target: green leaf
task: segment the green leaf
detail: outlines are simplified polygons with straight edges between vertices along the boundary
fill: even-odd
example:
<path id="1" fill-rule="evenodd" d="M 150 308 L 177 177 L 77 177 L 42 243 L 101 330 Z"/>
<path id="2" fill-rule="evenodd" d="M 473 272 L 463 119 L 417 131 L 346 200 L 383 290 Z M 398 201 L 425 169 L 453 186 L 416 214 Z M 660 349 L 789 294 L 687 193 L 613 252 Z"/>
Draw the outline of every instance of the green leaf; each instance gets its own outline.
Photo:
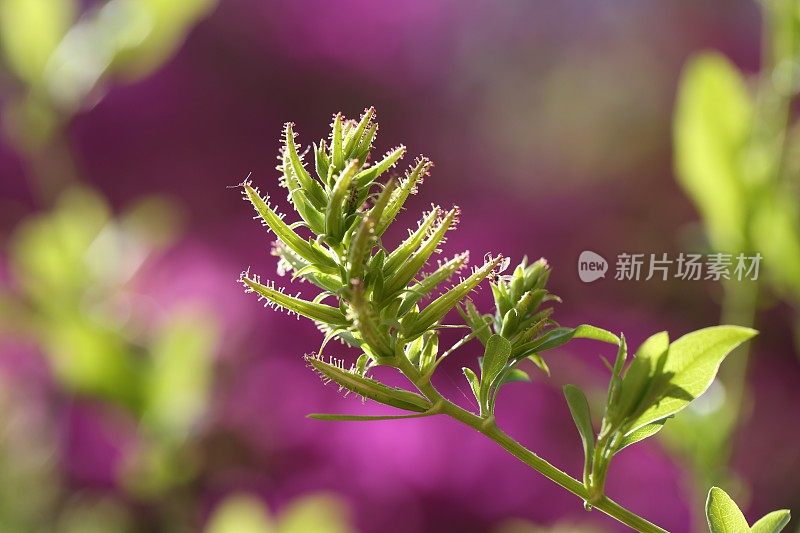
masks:
<path id="1" fill-rule="evenodd" d="M 481 315 L 471 300 L 468 300 L 463 308 L 459 306 L 457 309 L 465 322 L 476 336 L 484 347 L 492 332 L 491 327 L 492 319 L 490 315 Z"/>
<path id="2" fill-rule="evenodd" d="M 421 299 L 430 295 L 438 285 L 448 280 L 465 265 L 468 260 L 469 254 L 464 252 L 441 264 L 437 270 L 432 273 L 427 275 L 419 282 L 409 287 L 398 312 L 401 315 L 408 311 Z"/>
<path id="3" fill-rule="evenodd" d="M 463 367 L 462 371 L 467 379 L 476 401 L 480 402 L 480 382 L 478 377 L 473 370 L 467 367 Z"/>
<path id="4" fill-rule="evenodd" d="M 393 194 L 381 218 L 376 226 L 376 235 L 381 236 L 396 217 L 402 207 L 409 196 L 415 193 L 417 185 L 429 174 L 432 163 L 426 158 L 420 158 L 411 172 L 406 174 L 405 178 L 397 189 Z"/>
<path id="5" fill-rule="evenodd" d="M 505 368 L 511 352 L 511 345 L 509 341 L 500 335 L 495 334 L 490 337 L 486 345 L 483 360 L 479 393 L 483 413 L 488 406 L 489 392 L 495 380 Z"/>
<path id="6" fill-rule="evenodd" d="M 563 390 L 574 422 L 579 432 L 583 447 L 585 460 L 584 467 L 584 482 L 588 481 L 588 474 L 590 471 L 594 454 L 595 439 L 588 402 L 583 392 L 578 388 L 572 385 L 566 384 Z"/>
<path id="7" fill-rule="evenodd" d="M 353 236 L 350 244 L 349 259 L 349 265 L 350 271 L 348 277 L 349 281 L 360 278 L 363 270 L 364 264 L 370 253 L 376 240 L 374 230 L 376 221 L 379 219 L 396 185 L 396 180 L 390 180 L 376 200 L 374 204 L 367 214 L 362 215 L 362 220 Z"/>
<path id="8" fill-rule="evenodd" d="M 719 53 L 706 53 L 693 58 L 685 67 L 677 96 L 674 126 L 674 141 L 677 177 L 679 182 L 698 207 L 713 245 L 714 249 L 731 250 L 742 249 L 744 234 L 743 222 L 746 218 L 747 193 L 742 174 L 743 149 L 751 133 L 753 109 L 743 77 L 733 64 Z"/>
<path id="9" fill-rule="evenodd" d="M 349 132 L 347 142 L 345 143 L 344 152 L 346 158 L 353 158 L 357 155 L 354 153 L 361 141 L 364 133 L 367 127 L 370 123 L 375 113 L 374 107 L 370 107 L 365 110 L 356 128 Z"/>
<path id="10" fill-rule="evenodd" d="M 419 222 L 418 228 L 414 231 L 396 248 L 385 258 L 383 270 L 386 275 L 393 275 L 403 264 L 407 262 L 414 252 L 419 249 L 425 239 L 430 233 L 441 212 L 441 208 L 434 206 L 432 210 Z"/>
<path id="11" fill-rule="evenodd" d="M 330 161 L 327 154 L 327 145 L 324 139 L 320 141 L 319 145 L 314 144 L 315 163 L 315 170 L 320 181 L 327 184 L 328 172 L 330 165 Z"/>
<path id="12" fill-rule="evenodd" d="M 364 377 L 336 365 L 327 363 L 318 358 L 311 356 L 306 356 L 306 361 L 320 374 L 323 379 L 332 380 L 343 388 L 380 403 L 402 409 L 421 413 L 427 411 L 431 408 L 431 404 L 426 398 L 406 390 L 387 386 L 370 378 Z"/>
<path id="13" fill-rule="evenodd" d="M 790 510 L 779 510 L 769 513 L 753 524 L 751 531 L 754 533 L 780 533 L 790 521 Z"/>
<path id="14" fill-rule="evenodd" d="M 498 264 L 502 261 L 502 256 L 490 260 L 457 285 L 437 298 L 421 311 L 407 337 L 411 338 L 427 330 L 437 323 L 478 285 L 495 270 Z"/>
<path id="15" fill-rule="evenodd" d="M 653 423 L 648 424 L 626 434 L 617 446 L 615 453 L 620 451 L 626 447 L 645 439 L 655 434 L 662 429 L 667 419 L 664 419 Z"/>
<path id="16" fill-rule="evenodd" d="M 305 416 L 310 419 L 329 421 L 372 421 L 395 420 L 417 418 L 432 416 L 432 413 L 421 413 L 405 415 L 354 415 L 338 414 L 316 413 L 312 413 Z"/>
<path id="17" fill-rule="evenodd" d="M 295 134 L 293 130 L 293 125 L 290 121 L 285 124 L 284 137 L 284 142 L 287 159 L 290 164 L 284 171 L 284 173 L 293 172 L 306 196 L 317 210 L 321 210 L 327 205 L 327 199 L 324 191 L 319 182 L 313 179 L 306 169 L 301 157 L 298 153 L 297 147 L 295 143 Z"/>
<path id="18" fill-rule="evenodd" d="M 272 254 L 280 258 L 280 262 L 278 267 L 279 272 L 292 271 L 293 274 L 292 279 L 298 277 L 307 280 L 322 289 L 331 293 L 335 293 L 341 288 L 342 284 L 341 277 L 322 271 L 315 265 L 308 262 L 297 254 L 290 248 L 282 242 L 278 241 L 273 246 Z"/>
<path id="19" fill-rule="evenodd" d="M 550 371 L 549 367 L 544 359 L 537 353 L 534 353 L 526 357 L 530 360 L 540 369 L 548 376 L 550 376 Z"/>
<path id="20" fill-rule="evenodd" d="M 458 210 L 452 209 L 445 216 L 420 246 L 405 262 L 398 266 L 397 270 L 391 275 L 387 277 L 385 284 L 385 290 L 387 295 L 392 295 L 405 288 L 410 281 L 416 276 L 425 265 L 430 257 L 438 248 L 440 244 L 444 241 L 446 233 L 454 226 L 457 220 Z M 393 258 L 391 254 L 387 261 L 387 271 L 389 261 Z"/>
<path id="21" fill-rule="evenodd" d="M 322 271 L 335 274 L 339 271 L 332 259 L 316 248 L 292 230 L 270 206 L 267 202 L 249 182 L 244 182 L 243 186 L 247 197 L 254 207 L 262 220 L 275 234 L 283 243 L 302 258 L 316 265 Z"/>
<path id="22" fill-rule="evenodd" d="M 319 322 L 330 325 L 339 326 L 348 326 L 349 322 L 339 309 L 328 305 L 307 301 L 299 298 L 290 296 L 270 286 L 259 283 L 256 278 L 250 277 L 244 272 L 240 280 L 250 291 L 257 293 L 266 299 L 271 303 L 279 307 Z"/>
<path id="23" fill-rule="evenodd" d="M 382 359 L 390 359 L 394 357 L 394 352 L 392 340 L 384 328 L 379 325 L 379 317 L 375 316 L 372 306 L 364 297 L 362 285 L 354 285 L 351 298 L 351 306 L 355 314 L 355 324 L 361 337 L 366 343 L 360 347 L 363 349 L 368 349 L 376 357 Z"/>
<path id="24" fill-rule="evenodd" d="M 344 231 L 344 216 L 346 213 L 347 207 L 346 203 L 353 178 L 358 168 L 358 163 L 355 161 L 350 161 L 342 171 L 337 178 L 329 199 L 325 214 L 326 240 L 333 244 L 339 243 L 343 237 Z"/>
<path id="25" fill-rule="evenodd" d="M 736 504 L 725 491 L 717 487 L 712 487 L 709 492 L 706 504 L 706 516 L 711 533 L 746 533 L 751 531 L 751 530 L 744 516 Z"/>
<path id="26" fill-rule="evenodd" d="M 335 170 L 344 168 L 344 156 L 342 142 L 342 120 L 343 118 L 341 113 L 337 113 L 334 117 L 334 119 L 331 136 L 331 146 L 333 166 Z"/>
<path id="27" fill-rule="evenodd" d="M 620 417 L 624 418 L 634 415 L 647 391 L 660 360 L 665 357 L 669 346 L 669 337 L 667 332 L 663 331 L 655 334 L 648 338 L 639 348 L 635 354 L 633 361 L 626 371 L 622 381 L 620 395 L 618 401 L 618 412 Z"/>
<path id="28" fill-rule="evenodd" d="M 374 165 L 360 172 L 354 179 L 359 189 L 366 187 L 386 171 L 395 165 L 403 156 L 406 150 L 405 146 L 400 146 L 386 154 L 383 158 Z"/>
<path id="29" fill-rule="evenodd" d="M 693 400 L 706 391 L 715 377 L 722 361 L 735 348 L 758 333 L 753 329 L 735 326 L 716 326 L 699 330 L 683 336 L 670 345 L 662 368 L 657 370 L 656 380 L 642 401 L 643 413 L 627 425 L 630 431 L 675 414 L 683 409 Z"/>
<path id="30" fill-rule="evenodd" d="M 618 337 L 612 333 L 597 327 L 588 325 L 581 325 L 575 328 L 560 327 L 549 330 L 541 336 L 531 341 L 516 346 L 514 352 L 514 357 L 517 358 L 525 357 L 531 353 L 539 353 L 543 351 L 553 349 L 562 346 L 574 338 L 581 338 L 600 341 L 615 345 L 618 345 L 620 341 Z"/>
<path id="31" fill-rule="evenodd" d="M 503 384 L 515 382 L 530 382 L 531 379 L 528 373 L 518 368 L 513 368 L 506 372 L 503 376 L 502 382 L 499 384 Z"/>
<path id="32" fill-rule="evenodd" d="M 620 341 L 618 336 L 604 329 L 594 326 L 586 324 L 583 324 L 576 327 L 574 330 L 573 338 L 580 339 L 580 338 L 594 340 L 614 345 L 619 345 Z"/>

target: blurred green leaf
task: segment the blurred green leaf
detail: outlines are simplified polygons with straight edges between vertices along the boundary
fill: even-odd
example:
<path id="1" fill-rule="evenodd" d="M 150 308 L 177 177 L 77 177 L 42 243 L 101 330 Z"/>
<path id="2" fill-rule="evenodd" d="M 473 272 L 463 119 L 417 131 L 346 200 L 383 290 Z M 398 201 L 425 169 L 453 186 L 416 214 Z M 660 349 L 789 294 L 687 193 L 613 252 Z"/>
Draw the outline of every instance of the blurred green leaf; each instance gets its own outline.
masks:
<path id="1" fill-rule="evenodd" d="M 229 496 L 215 510 L 205 528 L 205 533 L 347 533 L 354 530 L 350 525 L 346 505 L 341 499 L 335 496 L 322 493 L 308 495 L 293 501 L 282 511 L 277 519 L 273 518 L 264 503 L 256 497 L 243 494 Z"/>
<path id="2" fill-rule="evenodd" d="M 114 61 L 113 67 L 127 77 L 139 78 L 147 75 L 160 66 L 172 55 L 181 44 L 192 27 L 215 7 L 217 0 L 114 0 L 121 3 L 125 2 L 136 6 L 141 12 L 141 17 L 147 21 L 148 31 L 142 35 L 141 40 L 134 45 L 120 51 Z"/>
<path id="3" fill-rule="evenodd" d="M 337 496 L 322 493 L 309 495 L 293 501 L 280 513 L 278 533 L 347 533 L 355 530 L 350 525 L 346 504 Z"/>
<path id="4" fill-rule="evenodd" d="M 796 301 L 800 301 L 800 211 L 797 200 L 792 191 L 778 191 L 763 198 L 754 206 L 751 224 L 751 239 L 757 244 L 759 252 L 765 257 L 769 258 L 769 268 L 764 272 L 779 295 L 785 298 L 789 292 Z"/>
<path id="5" fill-rule="evenodd" d="M 750 134 L 753 113 L 752 106 L 743 78 L 734 65 L 720 54 L 705 53 L 692 59 L 684 69 L 677 97 L 673 136 L 677 176 L 680 183 L 697 206 L 703 218 L 713 247 L 720 250 L 741 250 L 743 246 L 747 191 L 740 170 L 743 150 Z"/>
<path id="6" fill-rule="evenodd" d="M 35 86 L 41 83 L 42 77 L 51 55 L 69 28 L 75 14 L 76 6 L 74 0 L 0 0 L 0 41 L 8 64 L 15 74 L 30 85 Z"/>
<path id="7" fill-rule="evenodd" d="M 736 504 L 725 491 L 717 487 L 712 487 L 709 492 L 706 504 L 706 516 L 711 533 L 746 533 L 751 531 L 749 526 L 744 516 Z"/>
<path id="8" fill-rule="evenodd" d="M 174 438 L 183 438 L 206 408 L 210 393 L 209 389 L 212 375 L 213 355 L 216 351 L 218 338 L 217 325 L 211 317 L 194 312 L 184 312 L 172 317 L 158 332 L 150 348 L 151 355 L 144 385 L 144 406 L 143 419 L 146 424 L 163 435 Z"/>
<path id="9" fill-rule="evenodd" d="M 264 504 L 257 497 L 246 495 L 236 495 L 228 497 L 217 506 L 205 528 L 205 533 L 278 533 L 277 525 Z"/>
<path id="10" fill-rule="evenodd" d="M 98 324 L 86 317 L 77 316 L 71 319 L 64 318 L 43 325 L 39 334 L 55 374 L 63 384 L 74 392 L 113 400 L 133 409 L 137 409 L 140 399 L 141 362 L 130 350 L 122 336 L 116 331 Z"/>

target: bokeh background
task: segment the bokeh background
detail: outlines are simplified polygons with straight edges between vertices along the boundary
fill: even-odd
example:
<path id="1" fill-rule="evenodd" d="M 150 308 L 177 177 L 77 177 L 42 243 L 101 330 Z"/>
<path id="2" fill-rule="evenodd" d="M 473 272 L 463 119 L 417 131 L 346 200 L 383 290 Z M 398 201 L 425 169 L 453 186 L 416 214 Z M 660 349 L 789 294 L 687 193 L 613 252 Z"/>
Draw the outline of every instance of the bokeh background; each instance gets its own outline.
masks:
<path id="1" fill-rule="evenodd" d="M 682 66 L 698 50 L 718 49 L 751 79 L 765 70 L 765 10 L 752 0 L 563 2 L 418 0 L 408 2 L 236 0 L 0 0 L 0 102 L 3 128 L 0 156 L 0 531 L 414 532 L 618 531 L 622 529 L 466 428 L 441 419 L 361 424 L 306 420 L 307 412 L 383 412 L 322 385 L 300 358 L 320 345 L 314 325 L 263 308 L 235 282 L 244 267 L 274 278 L 269 236 L 233 187 L 250 173 L 257 186 L 281 200 L 275 167 L 283 122 L 294 121 L 304 146 L 324 136 L 334 111 L 353 116 L 375 105 L 380 125 L 378 153 L 402 143 L 436 162 L 433 173 L 397 224 L 410 227 L 429 202 L 461 205 L 463 217 L 446 250 L 549 258 L 552 290 L 565 300 L 555 315 L 562 324 L 590 323 L 625 334 L 633 346 L 661 328 L 677 335 L 720 322 L 733 289 L 711 281 L 579 281 L 577 255 L 588 248 L 612 259 L 619 253 L 709 252 L 698 210 L 675 179 L 672 122 Z M 744 319 L 762 331 L 748 354 L 740 353 L 728 388 L 723 380 L 670 433 L 624 452 L 611 469 L 608 494 L 671 532 L 697 530 L 705 492 L 712 481 L 734 493 L 751 521 L 776 507 L 800 509 L 799 361 L 794 336 L 796 299 L 767 287 Z M 596 345 L 577 343 L 548 358 L 553 376 L 507 387 L 498 403 L 499 420 L 508 432 L 575 476 L 582 467 L 582 449 L 560 390 L 563 382 L 581 383 L 601 402 L 607 376 Z M 436 384 L 467 406 L 461 367 L 477 356 L 468 349 L 444 366 Z"/>

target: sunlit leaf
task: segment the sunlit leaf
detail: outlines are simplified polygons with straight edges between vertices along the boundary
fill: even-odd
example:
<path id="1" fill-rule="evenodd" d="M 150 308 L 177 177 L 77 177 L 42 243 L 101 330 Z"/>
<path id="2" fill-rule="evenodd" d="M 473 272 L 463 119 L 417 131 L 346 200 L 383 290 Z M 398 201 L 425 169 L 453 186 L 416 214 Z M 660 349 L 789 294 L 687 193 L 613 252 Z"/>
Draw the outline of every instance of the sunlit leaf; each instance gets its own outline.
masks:
<path id="1" fill-rule="evenodd" d="M 587 477 L 590 470 L 594 453 L 595 439 L 588 402 L 584 394 L 579 388 L 569 384 L 564 386 L 564 393 L 574 422 L 579 432 L 583 448 L 585 461 L 584 466 L 584 476 Z"/>
<path id="2" fill-rule="evenodd" d="M 791 517 L 790 511 L 785 509 L 771 512 L 766 515 L 753 524 L 751 531 L 754 533 L 778 533 L 782 531 L 789 522 Z"/>
<path id="3" fill-rule="evenodd" d="M 707 389 L 713 380 L 723 359 L 735 348 L 758 333 L 753 329 L 735 326 L 716 326 L 699 330 L 685 335 L 670 344 L 668 354 L 663 366 L 656 377 L 658 381 L 653 384 L 642 401 L 643 413 L 629 423 L 629 431 L 633 430 L 675 414 L 684 408 Z"/>
<path id="4" fill-rule="evenodd" d="M 751 530 L 744 516 L 736 504 L 725 491 L 717 487 L 712 487 L 708 494 L 706 505 L 706 516 L 711 533 L 746 533 L 751 531 Z"/>
<path id="5" fill-rule="evenodd" d="M 663 427 L 667 419 L 662 419 L 662 420 L 643 426 L 625 435 L 618 445 L 617 452 L 629 446 L 658 433 Z"/>

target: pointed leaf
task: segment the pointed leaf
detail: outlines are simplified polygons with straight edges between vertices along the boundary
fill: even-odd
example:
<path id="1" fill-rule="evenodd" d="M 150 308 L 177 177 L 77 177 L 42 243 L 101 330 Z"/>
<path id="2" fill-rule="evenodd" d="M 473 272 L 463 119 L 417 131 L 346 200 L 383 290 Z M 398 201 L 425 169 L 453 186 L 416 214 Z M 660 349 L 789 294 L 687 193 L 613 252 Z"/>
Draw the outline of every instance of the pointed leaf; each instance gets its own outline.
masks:
<path id="1" fill-rule="evenodd" d="M 386 279 L 385 284 L 385 290 L 387 295 L 393 295 L 397 292 L 405 288 L 412 279 L 419 274 L 420 270 L 424 267 L 431 255 L 437 250 L 439 246 L 445 239 L 446 233 L 454 226 L 457 221 L 458 209 L 451 209 L 439 223 L 429 236 L 421 245 L 404 263 L 399 266 L 395 272 Z M 387 270 L 389 261 L 392 259 L 391 254 L 387 261 Z"/>
<path id="2" fill-rule="evenodd" d="M 432 164 L 427 158 L 420 158 L 415 167 L 410 173 L 407 173 L 405 178 L 393 195 L 389 203 L 376 227 L 376 233 L 378 236 L 382 235 L 397 215 L 407 199 L 410 195 L 415 193 L 418 185 L 429 174 Z"/>
<path id="3" fill-rule="evenodd" d="M 359 189 L 364 187 L 371 183 L 386 171 L 395 165 L 404 155 L 406 151 L 406 147 L 401 145 L 389 152 L 379 161 L 374 165 L 360 172 L 355 178 L 355 182 Z"/>
<path id="4" fill-rule="evenodd" d="M 468 277 L 451 289 L 437 298 L 421 311 L 408 334 L 408 338 L 412 338 L 430 328 L 438 322 L 479 284 L 494 271 L 498 264 L 503 260 L 501 256 L 488 261 L 485 265 L 475 271 Z"/>
<path id="5" fill-rule="evenodd" d="M 484 415 L 488 412 L 490 390 L 495 381 L 505 368 L 511 352 L 511 345 L 509 341 L 500 335 L 495 334 L 490 337 L 486 345 L 482 363 L 482 368 L 479 393 L 482 412 Z"/>
<path id="6" fill-rule="evenodd" d="M 548 376 L 550 376 L 550 371 L 549 367 L 544 359 L 537 353 L 530 354 L 526 357 L 531 361 Z"/>
<path id="7" fill-rule="evenodd" d="M 588 478 L 588 474 L 591 468 L 594 453 L 595 439 L 588 402 L 583 392 L 579 388 L 568 384 L 564 386 L 564 393 L 574 422 L 578 430 L 582 442 L 585 460 L 584 467 L 584 482 Z"/>
<path id="8" fill-rule="evenodd" d="M 295 233 L 269 205 L 265 199 L 261 197 L 257 190 L 253 188 L 249 182 L 245 182 L 243 186 L 247 197 L 255 208 L 263 222 L 269 227 L 282 242 L 301 257 L 312 263 L 317 264 L 320 269 L 326 272 L 336 274 L 338 270 L 333 260 L 321 251 L 316 249 L 307 241 Z"/>
<path id="9" fill-rule="evenodd" d="M 771 512 L 766 515 L 759 520 L 752 526 L 751 531 L 754 533 L 780 533 L 790 521 L 790 511 L 785 509 Z"/>
<path id="10" fill-rule="evenodd" d="M 711 533 L 746 533 L 752 531 L 741 511 L 736 504 L 725 491 L 717 487 L 712 487 L 709 492 L 706 504 L 706 516 Z"/>
<path id="11" fill-rule="evenodd" d="M 686 407 L 688 403 L 706 391 L 715 377 L 722 361 L 735 348 L 758 333 L 753 329 L 735 326 L 716 326 L 703 329 L 687 334 L 670 344 L 668 355 L 660 372 L 663 378 L 649 390 L 643 401 L 644 412 L 629 424 L 629 430 L 633 430 L 650 423 L 673 415 Z"/>
<path id="12" fill-rule="evenodd" d="M 467 367 L 463 367 L 462 370 L 470 385 L 470 387 L 476 400 L 476 401 L 480 402 L 479 395 L 480 383 L 478 378 L 474 371 Z"/>
<path id="13" fill-rule="evenodd" d="M 353 178 L 358 167 L 357 161 L 350 161 L 337 178 L 329 199 L 325 214 L 325 219 L 326 237 L 328 241 L 335 244 L 340 242 L 343 236 L 344 230 L 344 217 L 347 207 L 346 203 Z"/>
<path id="14" fill-rule="evenodd" d="M 342 169 L 344 166 L 344 155 L 342 141 L 342 117 L 341 113 L 337 113 L 334 117 L 334 119 L 331 136 L 331 148 L 333 165 L 334 169 Z"/>
<path id="15" fill-rule="evenodd" d="M 607 330 L 594 326 L 586 324 L 583 324 L 576 327 L 573 338 L 579 339 L 581 338 L 599 341 L 614 345 L 618 345 L 620 341 L 619 337 Z"/>
<path id="16" fill-rule="evenodd" d="M 624 419 L 633 416 L 640 408 L 640 404 L 648 391 L 649 387 L 653 385 L 653 375 L 661 361 L 665 357 L 669 347 L 669 337 L 667 332 L 663 331 L 655 334 L 644 341 L 635 354 L 633 361 L 626 371 L 621 386 L 618 410 L 619 416 Z"/>
<path id="17" fill-rule="evenodd" d="M 375 232 L 374 234 L 375 223 L 380 217 L 396 185 L 395 180 L 390 180 L 387 184 L 385 188 L 378 197 L 372 208 L 363 216 L 360 224 L 354 235 L 350 244 L 349 262 L 350 270 L 348 277 L 349 281 L 360 278 L 363 271 L 364 264 L 368 257 L 373 247 L 375 240 Z"/>
<path id="18" fill-rule="evenodd" d="M 536 339 L 519 345 L 515 347 L 514 354 L 515 358 L 521 358 L 535 352 L 537 353 L 559 347 L 565 344 L 574 338 L 581 338 L 600 341 L 615 345 L 618 345 L 620 341 L 618 337 L 612 333 L 597 327 L 583 324 L 575 328 L 562 327 L 554 328 Z"/>
<path id="19" fill-rule="evenodd" d="M 432 416 L 432 413 L 423 412 L 423 413 L 404 415 L 354 415 L 340 414 L 312 413 L 305 416 L 310 419 L 328 421 L 373 421 L 396 420 L 418 418 Z"/>
<path id="20" fill-rule="evenodd" d="M 431 405 L 427 399 L 419 395 L 406 390 L 387 386 L 370 378 L 364 377 L 335 365 L 327 363 L 315 357 L 306 356 L 306 361 L 325 379 L 332 380 L 343 388 L 380 403 L 402 409 L 421 413 L 430 409 Z"/>
<path id="21" fill-rule="evenodd" d="M 648 424 L 637 429 L 625 435 L 618 445 L 617 452 L 631 445 L 654 435 L 662 429 L 667 419 L 663 419 L 663 420 Z"/>
<path id="22" fill-rule="evenodd" d="M 266 299 L 271 303 L 279 307 L 319 322 L 331 325 L 345 326 L 349 324 L 346 318 L 339 309 L 328 305 L 307 301 L 299 298 L 290 296 L 270 286 L 264 285 L 258 282 L 256 278 L 249 277 L 247 273 L 244 272 L 240 280 L 251 292 L 255 292 Z"/>
<path id="23" fill-rule="evenodd" d="M 481 315 L 472 301 L 468 300 L 463 309 L 459 306 L 457 309 L 459 313 L 475 335 L 484 347 L 492 332 L 491 324 L 492 320 L 491 315 Z"/>
<path id="24" fill-rule="evenodd" d="M 295 140 L 294 126 L 291 122 L 287 122 L 285 126 L 284 139 L 286 154 L 291 171 L 293 172 L 306 196 L 311 202 L 316 209 L 321 210 L 326 206 L 327 200 L 325 193 L 319 182 L 313 179 L 306 169 L 296 147 Z M 288 168 L 283 172 L 287 172 Z"/>
<path id="25" fill-rule="evenodd" d="M 314 145 L 315 161 L 315 169 L 319 178 L 323 183 L 327 183 L 328 172 L 330 165 L 330 161 L 327 154 L 327 146 L 324 140 L 322 140 L 319 145 L 320 146 Z"/>
<path id="26" fill-rule="evenodd" d="M 394 250 L 387 256 L 384 262 L 384 273 L 388 275 L 392 274 L 403 264 L 408 261 L 412 254 L 421 246 L 425 239 L 430 233 L 442 210 L 438 206 L 434 206 L 430 212 L 423 217 L 415 231 L 411 232 L 409 236 Z"/>
<path id="27" fill-rule="evenodd" d="M 421 281 L 409 287 L 399 310 L 399 314 L 403 314 L 407 311 L 421 299 L 428 296 L 438 285 L 448 280 L 466 264 L 469 256 L 468 252 L 464 252 L 445 262 L 434 272 L 425 276 Z"/>
<path id="28" fill-rule="evenodd" d="M 359 144 L 366 129 L 373 117 L 375 113 L 374 107 L 371 107 L 365 110 L 356 128 L 349 133 L 347 141 L 344 147 L 344 156 L 347 158 L 352 158 L 356 155 L 353 153 Z"/>

